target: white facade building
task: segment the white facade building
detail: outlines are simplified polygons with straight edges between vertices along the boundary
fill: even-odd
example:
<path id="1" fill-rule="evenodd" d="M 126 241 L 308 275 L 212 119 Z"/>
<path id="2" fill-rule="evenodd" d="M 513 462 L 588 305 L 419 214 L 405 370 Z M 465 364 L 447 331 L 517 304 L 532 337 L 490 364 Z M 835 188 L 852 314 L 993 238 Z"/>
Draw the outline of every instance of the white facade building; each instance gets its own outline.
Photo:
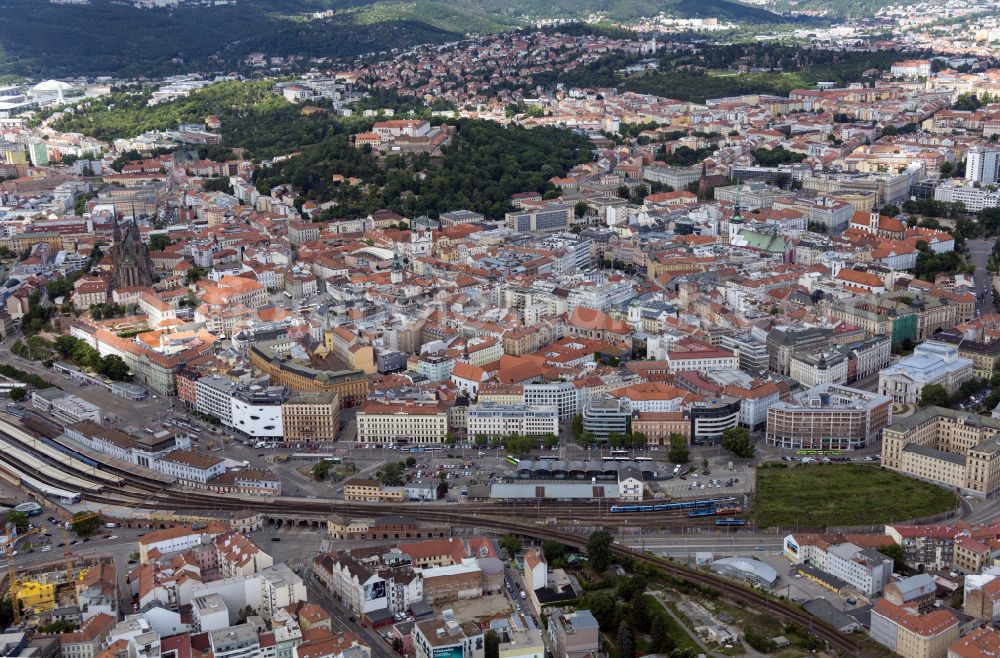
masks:
<path id="1" fill-rule="evenodd" d="M 559 420 L 558 411 L 555 406 L 540 406 L 524 404 L 504 404 L 483 402 L 469 407 L 467 413 L 468 436 L 475 436 L 481 434 L 489 437 L 516 434 L 536 436 L 551 434 L 558 436 L 559 430 Z"/>
<path id="2" fill-rule="evenodd" d="M 587 397 L 586 389 L 578 388 L 571 382 L 557 382 L 544 384 L 525 384 L 523 388 L 524 401 L 527 405 L 536 406 L 555 406 L 558 410 L 560 420 L 571 420 L 573 416 L 581 412 Z"/>
<path id="3" fill-rule="evenodd" d="M 880 371 L 878 392 L 897 402 L 915 404 L 919 399 L 924 387 L 933 384 L 941 384 L 948 393 L 954 393 L 962 384 L 973 376 L 973 361 L 960 357 L 956 346 L 937 343 L 925 343 L 917 346 L 912 355 Z"/>
<path id="4" fill-rule="evenodd" d="M 1000 182 L 1000 150 L 996 147 L 972 147 L 967 152 L 965 177 L 967 181 L 985 184 L 991 184 Z"/>

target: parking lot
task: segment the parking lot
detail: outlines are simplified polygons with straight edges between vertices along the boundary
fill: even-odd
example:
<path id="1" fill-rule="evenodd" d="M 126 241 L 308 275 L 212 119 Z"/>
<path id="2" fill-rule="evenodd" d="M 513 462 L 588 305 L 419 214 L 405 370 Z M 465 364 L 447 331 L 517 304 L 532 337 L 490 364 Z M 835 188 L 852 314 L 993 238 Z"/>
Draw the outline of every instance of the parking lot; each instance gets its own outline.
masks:
<path id="1" fill-rule="evenodd" d="M 709 495 L 744 495 L 752 492 L 755 474 L 754 469 L 746 467 L 735 467 L 732 471 L 723 469 L 711 470 L 707 475 L 701 472 L 690 472 L 685 475 L 658 483 L 659 488 L 668 496 L 672 498 L 680 498 L 703 497 Z"/>

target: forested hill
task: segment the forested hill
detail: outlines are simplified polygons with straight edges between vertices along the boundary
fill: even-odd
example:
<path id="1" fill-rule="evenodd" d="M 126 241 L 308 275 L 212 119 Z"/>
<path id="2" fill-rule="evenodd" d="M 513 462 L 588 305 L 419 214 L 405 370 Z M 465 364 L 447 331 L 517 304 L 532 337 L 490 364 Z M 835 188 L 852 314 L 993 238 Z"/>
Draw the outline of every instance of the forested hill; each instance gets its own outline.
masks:
<path id="1" fill-rule="evenodd" d="M 192 71 L 215 72 L 246 71 L 245 60 L 253 52 L 270 56 L 338 59 L 426 43 L 448 42 L 470 34 L 495 32 L 529 25 L 533 20 L 559 18 L 580 19 L 599 11 L 611 20 L 627 20 L 664 11 L 677 17 L 714 17 L 743 24 L 779 23 L 787 20 L 774 13 L 731 0 L 397 0 L 238 0 L 233 4 L 209 7 L 183 5 L 173 9 L 140 9 L 114 0 L 93 0 L 87 5 L 54 4 L 45 0 L 0 0 L 0 73 L 39 78 L 108 75 L 118 77 L 156 77 Z M 311 12 L 333 10 L 331 17 L 313 18 Z"/>
<path id="2" fill-rule="evenodd" d="M 423 21 L 404 18 L 365 23 L 351 13 L 320 20 L 305 20 L 277 10 L 282 3 L 265 0 L 240 0 L 231 5 L 144 10 L 106 0 L 93 0 L 89 5 L 61 5 L 42 0 L 0 0 L 0 74 L 20 75 L 40 79 L 78 76 L 157 77 L 193 71 L 220 72 L 240 69 L 249 54 L 258 52 L 273 56 L 289 56 L 343 58 L 425 43 L 440 43 L 460 39 L 462 35 Z"/>

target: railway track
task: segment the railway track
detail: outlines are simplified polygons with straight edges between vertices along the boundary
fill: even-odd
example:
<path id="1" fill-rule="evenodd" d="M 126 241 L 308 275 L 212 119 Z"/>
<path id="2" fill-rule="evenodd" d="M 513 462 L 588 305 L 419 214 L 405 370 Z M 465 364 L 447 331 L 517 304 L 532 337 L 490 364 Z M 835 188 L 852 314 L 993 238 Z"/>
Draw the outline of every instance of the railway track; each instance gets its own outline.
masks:
<path id="1" fill-rule="evenodd" d="M 146 482 L 122 469 L 107 466 L 107 470 L 121 475 L 128 483 L 122 488 L 106 487 L 103 493 L 83 493 L 83 499 L 99 503 L 167 510 L 269 511 L 290 514 L 324 515 L 334 512 L 381 515 L 404 514 L 417 520 L 505 533 L 513 532 L 537 540 L 552 540 L 582 548 L 587 540 L 584 534 L 549 526 L 539 520 L 529 524 L 524 519 L 531 507 L 488 503 L 468 504 L 458 513 L 409 504 L 396 505 L 303 499 L 236 498 L 212 493 L 179 491 Z M 843 655 L 873 658 L 879 655 L 854 639 L 821 622 L 791 603 L 780 601 L 742 585 L 615 543 L 612 547 L 613 552 L 660 570 L 670 576 L 717 590 L 726 597 L 760 612 L 800 625 Z M 586 519 L 588 525 L 594 525 L 594 506 L 567 503 L 546 506 L 544 517 L 555 516 L 549 512 L 558 509 L 559 516 Z M 606 511 L 601 519 L 618 525 L 623 523 L 622 517 Z M 708 525 L 704 520 L 691 520 L 684 516 L 687 525 Z M 663 525 L 682 517 L 648 520 Z M 627 520 L 632 524 L 640 520 L 631 515 Z"/>

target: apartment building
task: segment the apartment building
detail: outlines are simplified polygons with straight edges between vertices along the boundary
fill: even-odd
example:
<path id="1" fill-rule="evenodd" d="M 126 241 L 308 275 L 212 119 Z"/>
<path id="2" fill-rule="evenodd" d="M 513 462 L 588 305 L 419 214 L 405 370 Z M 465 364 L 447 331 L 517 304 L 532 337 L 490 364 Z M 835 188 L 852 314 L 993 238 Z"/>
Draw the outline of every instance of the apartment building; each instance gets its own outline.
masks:
<path id="1" fill-rule="evenodd" d="M 859 449 L 878 441 L 884 428 L 892 422 L 892 402 L 888 397 L 835 384 L 824 384 L 808 390 L 794 397 L 791 401 L 775 403 L 768 408 L 765 441 L 770 444 L 790 449 L 839 450 L 850 450 Z"/>
<path id="2" fill-rule="evenodd" d="M 336 441 L 340 426 L 340 402 L 336 393 L 328 392 L 326 393 L 294 393 L 281 407 L 282 416 L 283 436 L 285 442 L 306 443 L 321 441 Z"/>
<path id="3" fill-rule="evenodd" d="M 287 607 L 307 600 L 306 588 L 303 580 L 284 563 L 280 563 L 264 568 L 259 572 L 260 588 L 260 614 L 266 620 L 271 621 L 277 613 Z"/>
<path id="4" fill-rule="evenodd" d="M 582 658 L 599 655 L 602 647 L 600 630 L 597 621 L 589 610 L 578 610 L 571 613 L 556 613 L 550 616 L 548 620 L 547 632 L 555 658 Z"/>
<path id="5" fill-rule="evenodd" d="M 209 641 L 214 658 L 261 658 L 261 649 L 257 631 L 253 624 L 248 623 L 238 625 L 212 631 L 208 633 Z"/>
<path id="6" fill-rule="evenodd" d="M 380 481 L 371 479 L 355 478 L 346 482 L 344 486 L 344 499 L 350 501 L 379 502 L 402 502 L 404 498 L 404 489 L 400 487 L 383 487 Z"/>
<path id="7" fill-rule="evenodd" d="M 966 181 L 983 184 L 991 184 L 1000 183 L 1000 149 L 995 146 L 973 146 L 967 151 L 965 177 Z"/>
<path id="8" fill-rule="evenodd" d="M 991 628 L 986 627 L 976 629 L 952 643 L 948 649 L 947 658 L 992 658 L 1000 654 L 1000 633 Z"/>
<path id="9" fill-rule="evenodd" d="M 417 403 L 413 402 L 393 403 L 369 400 L 362 405 L 356 416 L 358 432 L 358 441 L 365 443 L 383 443 L 439 444 L 446 442 L 448 431 L 448 417 L 447 408 L 440 403 Z"/>
<path id="10" fill-rule="evenodd" d="M 949 610 L 938 610 L 925 614 L 917 614 L 881 598 L 871 611 L 871 638 L 905 658 L 943 658 L 947 655 L 948 649 L 959 637 L 959 621 Z"/>
<path id="11" fill-rule="evenodd" d="M 102 612 L 88 619 L 77 631 L 59 634 L 61 654 L 64 658 L 95 658 L 101 651 L 104 641 L 116 624 L 116 619 L 112 616 Z"/>
<path id="12" fill-rule="evenodd" d="M 450 658 L 485 658 L 485 643 L 483 630 L 476 624 L 472 622 L 459 623 L 453 619 L 432 619 L 417 622 L 412 629 L 412 640 L 416 658 L 439 658 L 443 656 Z"/>
<path id="13" fill-rule="evenodd" d="M 967 413 L 940 407 L 927 407 L 889 425 L 883 432 L 882 465 L 887 468 L 965 490 L 975 495 L 990 496 L 1000 488 L 1000 421 L 973 413 Z"/>

